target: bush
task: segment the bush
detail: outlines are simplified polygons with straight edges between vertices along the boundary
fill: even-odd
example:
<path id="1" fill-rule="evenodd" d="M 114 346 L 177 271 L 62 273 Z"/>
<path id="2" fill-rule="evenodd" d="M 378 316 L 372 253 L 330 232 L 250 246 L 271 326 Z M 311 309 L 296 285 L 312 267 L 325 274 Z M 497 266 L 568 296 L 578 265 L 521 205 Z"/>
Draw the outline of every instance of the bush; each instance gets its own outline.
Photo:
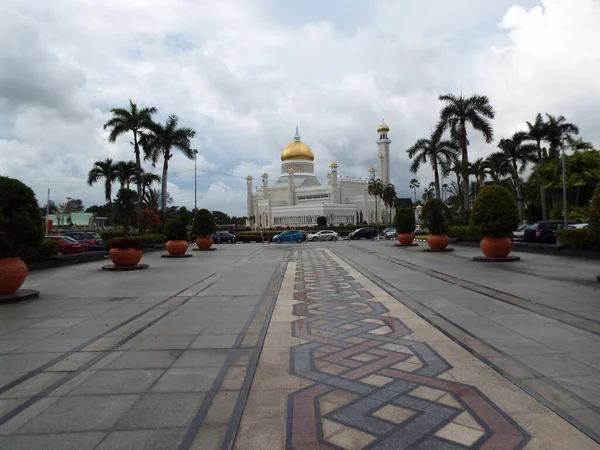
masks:
<path id="1" fill-rule="evenodd" d="M 59 248 L 59 241 L 52 239 L 45 239 L 40 246 L 36 247 L 24 247 L 20 255 L 21 259 L 26 263 L 30 263 L 49 260 L 57 257 Z"/>
<path id="2" fill-rule="evenodd" d="M 124 237 L 124 233 L 121 231 L 101 231 L 97 233 L 102 237 L 102 239 L 105 241 L 113 239 L 118 238 Z"/>
<path id="3" fill-rule="evenodd" d="M 408 207 L 403 207 L 397 209 L 394 220 L 394 226 L 398 233 L 413 233 L 415 229 L 416 225 L 415 218 L 415 214 L 412 208 Z"/>
<path id="4" fill-rule="evenodd" d="M 192 232 L 194 239 L 201 236 L 208 237 L 216 232 L 216 226 L 215 222 L 214 217 L 211 212 L 203 208 L 198 211 L 195 215 L 192 227 Z"/>
<path id="5" fill-rule="evenodd" d="M 139 225 L 140 230 L 147 230 L 151 232 L 158 232 L 163 225 L 160 219 L 158 214 L 154 211 L 150 209 L 144 209 L 140 211 L 138 219 Z"/>
<path id="6" fill-rule="evenodd" d="M 470 220 L 470 227 L 480 227 L 485 237 L 510 237 L 519 224 L 519 216 L 518 207 L 513 197 L 507 189 L 499 185 L 492 185 L 483 188 L 474 202 Z"/>
<path id="7" fill-rule="evenodd" d="M 445 235 L 451 222 L 451 214 L 449 209 L 445 203 L 439 199 L 435 198 L 428 201 L 423 208 L 421 215 L 421 220 L 428 231 L 433 235 Z"/>
<path id="8" fill-rule="evenodd" d="M 136 207 L 137 203 L 137 193 L 131 189 L 123 188 L 118 191 L 116 199 L 114 203 L 115 211 L 114 222 L 123 226 L 126 233 L 128 233 L 131 225 L 136 221 L 137 217 Z"/>
<path id="9" fill-rule="evenodd" d="M 125 245 L 118 242 L 123 240 L 130 241 L 135 240 L 139 246 L 138 248 L 148 248 L 157 245 L 165 243 L 167 239 L 165 235 L 161 234 L 157 234 L 155 235 L 143 235 L 131 238 L 118 238 L 105 240 L 105 245 L 107 249 L 116 248 L 123 248 L 121 247 L 115 247 L 115 242 L 117 242 L 116 246 L 117 245 Z"/>
<path id="10" fill-rule="evenodd" d="M 568 248 L 577 249 L 600 249 L 600 235 L 594 232 L 588 228 L 589 229 L 565 229 L 557 230 L 556 235 L 558 242 Z"/>
<path id="11" fill-rule="evenodd" d="M 589 212 L 589 230 L 593 233 L 598 237 L 600 236 L 600 182 L 596 189 L 590 205 Z"/>
<path id="12" fill-rule="evenodd" d="M 167 240 L 185 240 L 187 237 L 187 227 L 186 218 L 179 217 L 167 220 L 162 230 Z"/>
<path id="13" fill-rule="evenodd" d="M 454 238 L 458 241 L 475 242 L 480 242 L 484 237 L 482 229 L 480 227 L 460 226 L 452 226 L 448 228 L 448 236 Z"/>
<path id="14" fill-rule="evenodd" d="M 30 188 L 18 180 L 6 177 L 0 175 L 0 258 L 16 257 L 25 252 L 27 247 L 38 247 L 42 244 L 43 234 L 43 223 L 37 201 L 33 192 Z"/>
<path id="15" fill-rule="evenodd" d="M 115 239 L 110 242 L 110 249 L 140 249 L 141 247 L 139 239 L 127 238 L 121 238 L 119 239 Z"/>
<path id="16" fill-rule="evenodd" d="M 324 216 L 318 216 L 316 222 L 317 222 L 317 226 L 322 227 L 326 227 L 327 225 L 327 218 Z"/>

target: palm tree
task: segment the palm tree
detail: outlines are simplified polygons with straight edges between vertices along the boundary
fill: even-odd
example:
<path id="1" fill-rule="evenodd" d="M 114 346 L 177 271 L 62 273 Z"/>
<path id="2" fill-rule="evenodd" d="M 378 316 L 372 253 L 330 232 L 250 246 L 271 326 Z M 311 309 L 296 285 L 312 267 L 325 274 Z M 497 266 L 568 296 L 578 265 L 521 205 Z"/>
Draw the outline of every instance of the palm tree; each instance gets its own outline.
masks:
<path id="1" fill-rule="evenodd" d="M 368 183 L 367 189 L 369 195 L 375 197 L 375 208 L 376 230 L 378 234 L 378 220 L 379 222 L 378 213 L 378 202 L 382 195 L 385 189 L 384 185 L 380 179 L 374 179 L 376 180 L 371 179 Z"/>
<path id="2" fill-rule="evenodd" d="M 488 173 L 491 177 L 494 183 L 498 183 L 500 180 L 511 172 L 511 168 L 510 163 L 506 155 L 502 152 L 496 152 L 489 155 L 486 159 Z"/>
<path id="3" fill-rule="evenodd" d="M 429 160 L 434 173 L 434 181 L 436 197 L 441 198 L 439 169 L 440 167 L 445 175 L 449 170 L 450 162 L 457 152 L 456 148 L 452 141 L 442 139 L 442 132 L 438 130 L 432 133 L 429 139 L 420 139 L 411 147 L 407 151 L 409 158 L 413 159 L 410 170 L 415 174 L 421 166 Z"/>
<path id="4" fill-rule="evenodd" d="M 536 153 L 537 149 L 536 145 L 527 143 L 528 137 L 526 133 L 519 132 L 514 134 L 512 138 L 500 140 L 498 147 L 510 162 L 511 166 L 511 173 L 517 196 L 517 200 L 519 208 L 519 214 L 522 221 L 524 217 L 524 206 L 520 179 L 519 174 L 523 173 L 528 163 L 536 161 Z"/>
<path id="5" fill-rule="evenodd" d="M 429 187 L 424 189 L 422 196 L 422 200 L 425 205 L 429 200 L 435 198 L 434 187 L 430 187 L 432 186 Z"/>
<path id="6" fill-rule="evenodd" d="M 88 176 L 87 183 L 91 186 L 100 180 L 104 178 L 105 198 L 111 207 L 112 205 L 112 185 L 117 177 L 117 168 L 112 159 L 108 158 L 103 161 L 100 160 L 95 162 L 93 168 L 89 171 Z"/>
<path id="7" fill-rule="evenodd" d="M 479 158 L 472 163 L 468 163 L 467 172 L 470 175 L 474 175 L 476 179 L 477 188 L 476 189 L 476 194 L 480 193 L 479 192 L 479 188 L 485 184 L 485 179 L 488 172 L 488 168 L 487 163 L 483 158 Z"/>
<path id="8" fill-rule="evenodd" d="M 391 215 L 391 211 L 396 202 L 396 195 L 395 186 L 390 183 L 385 186 L 381 197 L 385 205 L 388 209 L 388 215 L 389 213 L 388 221 L 391 222 L 392 220 Z"/>
<path id="9" fill-rule="evenodd" d="M 160 199 L 161 195 L 160 194 L 160 190 L 151 188 L 147 191 L 145 200 L 144 202 L 147 208 L 156 211 L 159 209 Z"/>
<path id="10" fill-rule="evenodd" d="M 109 142 L 114 143 L 118 137 L 129 132 L 133 132 L 134 139 L 133 143 L 136 160 L 135 164 L 138 170 L 142 169 L 141 162 L 141 157 L 139 145 L 139 138 L 142 133 L 150 129 L 152 123 L 152 115 L 158 111 L 155 107 L 143 108 L 139 109 L 136 104 L 129 100 L 129 109 L 121 108 L 111 108 L 112 118 L 104 124 L 104 129 L 110 129 L 110 133 L 108 139 Z M 137 189 L 138 199 L 138 210 L 141 203 L 141 187 L 138 183 Z"/>
<path id="11" fill-rule="evenodd" d="M 410 180 L 409 189 L 414 189 L 415 203 L 417 202 L 416 195 L 416 189 L 419 188 L 420 188 L 420 183 L 418 179 L 412 179 Z"/>
<path id="12" fill-rule="evenodd" d="M 535 142 L 537 153 L 537 162 L 542 163 L 545 158 L 542 149 L 541 143 L 547 139 L 548 134 L 547 125 L 544 121 L 541 113 L 538 113 L 533 124 L 527 121 L 527 130 L 525 133 L 527 140 Z M 547 208 L 544 191 L 544 187 L 540 182 L 539 187 L 539 191 L 542 213 L 542 219 L 547 221 Z"/>
<path id="13" fill-rule="evenodd" d="M 117 178 L 121 185 L 121 189 L 125 188 L 129 189 L 131 182 L 137 179 L 138 175 L 138 170 L 135 161 L 120 161 L 116 164 L 117 172 Z"/>
<path id="14" fill-rule="evenodd" d="M 458 140 L 462 155 L 462 163 L 465 167 L 468 163 L 468 151 L 467 124 L 484 136 L 486 143 L 493 141 L 493 129 L 489 119 L 494 119 L 495 112 L 487 96 L 480 95 L 476 95 L 466 98 L 461 95 L 458 97 L 452 94 L 439 96 L 439 100 L 445 103 L 440 113 L 440 122 L 438 126 L 438 130 L 443 131 L 448 129 L 453 137 Z M 462 176 L 463 194 L 463 203 L 465 212 L 470 210 L 469 187 L 469 174 L 465 171 Z"/>
<path id="15" fill-rule="evenodd" d="M 145 158 L 152 161 L 154 168 L 161 157 L 163 160 L 163 167 L 161 195 L 161 211 L 165 212 L 167 208 L 167 188 L 168 166 L 169 161 L 173 156 L 172 149 L 178 149 L 190 160 L 194 160 L 194 152 L 191 146 L 190 140 L 194 137 L 196 133 L 192 128 L 184 127 L 178 128 L 179 118 L 175 115 L 170 115 L 164 125 L 160 124 L 152 124 L 149 132 L 144 134 L 140 140 L 145 152 Z"/>
<path id="16" fill-rule="evenodd" d="M 577 151 L 594 150 L 594 149 L 593 145 L 589 142 L 585 141 L 581 138 L 576 139 L 570 138 L 568 141 L 568 145 L 570 146 L 573 151 Z"/>
<path id="17" fill-rule="evenodd" d="M 574 124 L 566 122 L 566 118 L 563 116 L 555 117 L 549 114 L 546 114 L 547 117 L 546 128 L 547 133 L 545 139 L 550 146 L 549 153 L 549 157 L 554 158 L 560 158 L 560 153 L 559 149 L 564 145 L 565 141 L 572 139 L 572 135 L 576 135 L 579 134 L 579 128 Z"/>
<path id="18" fill-rule="evenodd" d="M 147 172 L 142 169 L 141 172 L 136 172 L 134 179 L 135 184 L 141 184 L 142 188 L 142 199 L 143 203 L 148 203 L 148 193 L 152 187 L 155 182 L 160 182 L 161 180 L 159 175 L 151 172 Z"/>

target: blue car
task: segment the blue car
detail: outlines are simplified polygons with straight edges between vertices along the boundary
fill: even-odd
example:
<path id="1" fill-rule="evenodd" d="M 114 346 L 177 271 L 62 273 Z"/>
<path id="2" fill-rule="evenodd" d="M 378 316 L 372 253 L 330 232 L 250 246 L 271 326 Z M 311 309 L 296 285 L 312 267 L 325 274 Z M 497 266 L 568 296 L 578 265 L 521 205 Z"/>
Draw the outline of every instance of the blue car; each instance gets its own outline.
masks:
<path id="1" fill-rule="evenodd" d="M 305 241 L 307 237 L 307 235 L 304 231 L 300 230 L 288 230 L 273 237 L 271 241 L 279 243 L 286 242 L 296 242 L 301 243 Z"/>

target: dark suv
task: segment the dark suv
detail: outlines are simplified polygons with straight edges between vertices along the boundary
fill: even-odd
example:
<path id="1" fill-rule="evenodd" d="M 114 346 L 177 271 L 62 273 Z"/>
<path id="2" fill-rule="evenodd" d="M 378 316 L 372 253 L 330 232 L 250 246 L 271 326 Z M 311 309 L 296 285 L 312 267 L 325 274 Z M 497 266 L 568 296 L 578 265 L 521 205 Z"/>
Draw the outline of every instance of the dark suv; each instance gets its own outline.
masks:
<path id="1" fill-rule="evenodd" d="M 552 220 L 550 221 L 541 221 L 536 223 L 525 229 L 524 234 L 524 240 L 528 242 L 535 242 L 547 244 L 556 244 L 556 231 L 564 228 L 564 220 Z M 569 221 L 568 224 L 571 224 L 575 222 Z"/>
<path id="2" fill-rule="evenodd" d="M 87 244 L 90 251 L 96 251 L 105 250 L 105 245 L 103 240 L 99 234 L 94 232 L 74 231 L 66 231 L 61 233 L 63 236 L 67 236 L 72 238 L 81 243 Z"/>
<path id="3" fill-rule="evenodd" d="M 349 234 L 348 238 L 350 239 L 348 240 L 370 239 L 375 239 L 377 235 L 375 228 L 371 227 L 363 227 L 365 228 L 360 228 L 356 230 Z"/>

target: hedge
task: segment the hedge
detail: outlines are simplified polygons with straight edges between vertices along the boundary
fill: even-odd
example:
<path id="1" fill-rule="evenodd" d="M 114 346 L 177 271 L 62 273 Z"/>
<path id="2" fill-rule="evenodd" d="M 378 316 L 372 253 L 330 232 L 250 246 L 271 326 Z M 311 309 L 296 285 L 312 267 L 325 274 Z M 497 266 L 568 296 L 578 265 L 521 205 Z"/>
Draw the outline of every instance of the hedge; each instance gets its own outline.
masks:
<path id="1" fill-rule="evenodd" d="M 556 231 L 557 242 L 563 245 L 567 248 L 576 249 L 585 249 L 600 250 L 600 234 L 595 233 L 589 229 L 564 229 Z"/>
<path id="2" fill-rule="evenodd" d="M 131 239 L 139 240 L 141 248 L 148 248 L 157 245 L 165 243 L 167 240 L 165 235 L 161 234 L 155 234 L 152 235 L 131 236 Z M 122 237 L 110 239 L 105 240 L 105 245 L 107 249 L 111 249 L 111 244 L 114 240 Z"/>
<path id="3" fill-rule="evenodd" d="M 49 239 L 45 239 L 42 244 L 36 247 L 26 247 L 22 248 L 19 257 L 26 263 L 30 263 L 49 260 L 52 259 L 57 258 L 58 255 L 59 243 L 57 240 Z"/>
<path id="4" fill-rule="evenodd" d="M 482 229 L 478 227 L 462 226 L 452 226 L 448 228 L 447 236 L 454 238 L 458 241 L 479 242 L 484 238 Z"/>
<path id="5" fill-rule="evenodd" d="M 105 241 L 112 239 L 124 237 L 124 235 L 123 231 L 99 231 L 98 233 L 102 238 Z"/>

